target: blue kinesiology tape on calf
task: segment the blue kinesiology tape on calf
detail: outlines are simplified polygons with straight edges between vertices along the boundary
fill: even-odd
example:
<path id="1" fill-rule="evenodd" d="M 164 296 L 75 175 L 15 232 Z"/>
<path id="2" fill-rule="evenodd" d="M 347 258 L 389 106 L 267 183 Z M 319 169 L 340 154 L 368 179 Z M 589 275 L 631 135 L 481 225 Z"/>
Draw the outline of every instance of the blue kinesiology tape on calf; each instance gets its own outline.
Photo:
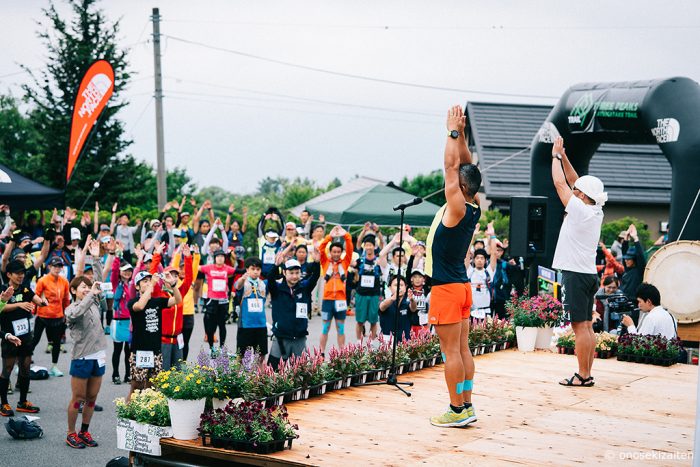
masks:
<path id="1" fill-rule="evenodd" d="M 337 325 L 337 329 L 338 335 L 344 335 L 345 326 L 344 323 L 338 323 Z"/>
<path id="2" fill-rule="evenodd" d="M 322 328 L 322 333 L 324 334 L 328 334 L 330 329 L 330 321 L 326 322 L 324 322 Z"/>
<path id="3" fill-rule="evenodd" d="M 458 394 L 462 394 L 463 392 L 463 382 L 460 382 L 456 384 L 456 393 Z"/>
<path id="4" fill-rule="evenodd" d="M 444 352 L 441 352 L 441 353 L 443 364 L 446 360 L 446 356 Z"/>
<path id="5" fill-rule="evenodd" d="M 464 392 L 471 391 L 473 388 L 473 380 L 464 380 L 462 384 L 463 384 L 463 390 Z"/>

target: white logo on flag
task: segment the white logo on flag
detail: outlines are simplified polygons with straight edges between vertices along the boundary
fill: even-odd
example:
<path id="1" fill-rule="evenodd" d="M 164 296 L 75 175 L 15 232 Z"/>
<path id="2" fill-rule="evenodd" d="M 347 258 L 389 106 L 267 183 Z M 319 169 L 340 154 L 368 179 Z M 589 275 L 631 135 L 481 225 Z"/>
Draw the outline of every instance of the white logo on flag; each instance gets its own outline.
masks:
<path id="1" fill-rule="evenodd" d="M 88 84 L 82 94 L 85 100 L 81 106 L 79 113 L 80 117 L 85 117 L 85 115 L 91 116 L 92 114 L 100 103 L 112 84 L 112 82 L 107 75 L 101 73 L 94 76 Z"/>

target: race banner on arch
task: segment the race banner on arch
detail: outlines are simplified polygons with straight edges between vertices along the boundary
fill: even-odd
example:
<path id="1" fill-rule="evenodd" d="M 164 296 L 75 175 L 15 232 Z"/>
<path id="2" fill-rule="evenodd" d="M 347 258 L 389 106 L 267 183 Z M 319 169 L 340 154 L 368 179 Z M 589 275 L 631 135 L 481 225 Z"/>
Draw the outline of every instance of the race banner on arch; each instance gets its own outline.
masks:
<path id="1" fill-rule="evenodd" d="M 66 183 L 70 181 L 74 169 L 82 152 L 83 148 L 91 130 L 113 93 L 114 87 L 114 72 L 110 63 L 105 60 L 96 60 L 88 69 L 83 77 L 74 103 L 71 124 L 71 130 L 67 164 Z"/>

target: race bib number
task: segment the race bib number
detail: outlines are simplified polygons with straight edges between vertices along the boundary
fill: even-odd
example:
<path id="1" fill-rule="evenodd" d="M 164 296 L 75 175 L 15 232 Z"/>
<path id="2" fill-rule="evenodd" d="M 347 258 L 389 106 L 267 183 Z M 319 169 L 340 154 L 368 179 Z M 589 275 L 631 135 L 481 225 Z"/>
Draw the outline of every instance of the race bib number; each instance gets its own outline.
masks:
<path id="1" fill-rule="evenodd" d="M 418 318 L 419 316 L 419 323 L 421 326 L 429 324 L 428 323 L 428 313 L 419 313 Z"/>
<path id="2" fill-rule="evenodd" d="M 426 307 L 426 297 L 424 296 L 415 297 L 415 299 L 417 308 L 421 309 L 425 309 Z"/>
<path id="3" fill-rule="evenodd" d="M 154 368 L 154 351 L 136 351 L 136 368 Z"/>
<path id="4" fill-rule="evenodd" d="M 347 302 L 344 300 L 336 300 L 335 303 L 335 309 L 337 312 L 346 311 L 347 309 Z"/>
<path id="5" fill-rule="evenodd" d="M 376 278 L 374 275 L 362 275 L 361 278 L 361 287 L 366 288 L 372 288 L 375 286 L 375 282 Z"/>
<path id="6" fill-rule="evenodd" d="M 27 318 L 24 318 L 13 321 L 12 324 L 14 331 L 14 335 L 18 337 L 27 334 L 30 330 L 29 326 L 29 322 Z"/>
<path id="7" fill-rule="evenodd" d="M 184 347 L 184 338 L 182 334 L 178 334 L 176 339 L 177 339 L 178 348 L 181 349 L 185 348 Z"/>
<path id="8" fill-rule="evenodd" d="M 104 367 L 106 364 L 106 359 L 104 358 L 98 358 L 97 361 L 100 368 Z"/>
<path id="9" fill-rule="evenodd" d="M 100 287 L 103 292 L 111 292 L 113 291 L 113 287 L 111 282 L 101 282 L 100 285 Z"/>
<path id="10" fill-rule="evenodd" d="M 261 261 L 265 264 L 274 264 L 275 262 L 275 252 L 272 250 L 266 250 L 263 256 L 263 261 Z"/>
<path id="11" fill-rule="evenodd" d="M 257 313 L 258 312 L 263 312 L 263 300 L 258 298 L 251 298 L 253 299 L 248 299 L 248 311 L 251 312 Z"/>
<path id="12" fill-rule="evenodd" d="M 308 307 L 307 303 L 296 303 L 296 318 L 301 319 L 308 319 Z"/>
<path id="13" fill-rule="evenodd" d="M 212 282 L 212 291 L 217 292 L 225 292 L 226 288 L 226 280 L 220 279 L 213 279 Z"/>
<path id="14" fill-rule="evenodd" d="M 400 311 L 400 315 L 403 316 L 407 315 L 407 309 L 401 309 Z"/>

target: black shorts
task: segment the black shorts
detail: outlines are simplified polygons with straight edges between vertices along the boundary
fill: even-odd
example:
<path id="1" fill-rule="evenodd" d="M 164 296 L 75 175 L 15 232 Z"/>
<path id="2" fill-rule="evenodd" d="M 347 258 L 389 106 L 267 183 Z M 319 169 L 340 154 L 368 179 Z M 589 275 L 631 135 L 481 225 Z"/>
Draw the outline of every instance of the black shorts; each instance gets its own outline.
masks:
<path id="1" fill-rule="evenodd" d="M 3 339 L 0 345 L 2 353 L 2 358 L 10 358 L 32 356 L 33 354 L 32 336 L 31 333 L 27 337 L 23 337 L 21 346 L 16 346 L 8 341 Z"/>
<path id="2" fill-rule="evenodd" d="M 244 353 L 248 347 L 252 347 L 263 356 L 268 353 L 268 345 L 267 328 L 245 328 L 239 327 L 237 334 L 237 352 L 240 354 Z"/>
<path id="3" fill-rule="evenodd" d="M 194 315 L 183 315 L 183 329 L 193 329 L 195 324 L 194 319 Z"/>
<path id="4" fill-rule="evenodd" d="M 599 280 L 596 274 L 581 273 L 563 270 L 562 273 L 562 302 L 564 313 L 564 319 L 574 322 L 592 321 L 592 315 L 594 303 L 594 296 L 598 289 L 598 284 Z"/>

